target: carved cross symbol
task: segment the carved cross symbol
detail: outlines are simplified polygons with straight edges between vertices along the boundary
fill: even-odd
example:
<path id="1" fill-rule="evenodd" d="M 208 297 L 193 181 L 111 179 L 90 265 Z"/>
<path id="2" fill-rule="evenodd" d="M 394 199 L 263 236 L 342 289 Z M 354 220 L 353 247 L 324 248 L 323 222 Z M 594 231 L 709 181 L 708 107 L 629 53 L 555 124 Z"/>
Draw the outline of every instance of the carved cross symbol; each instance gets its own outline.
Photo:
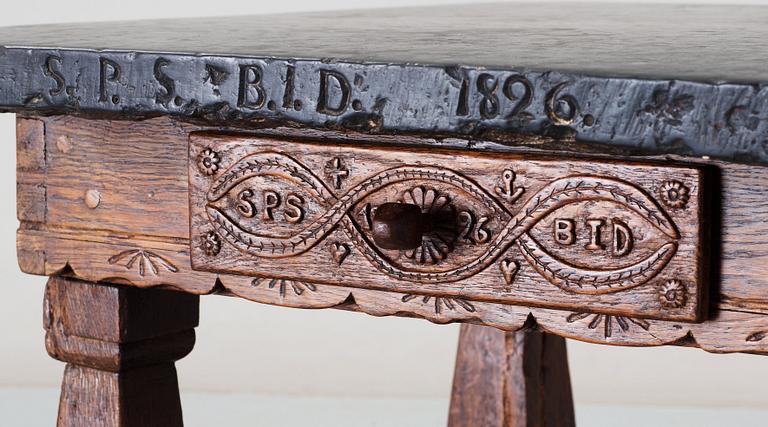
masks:
<path id="1" fill-rule="evenodd" d="M 330 160 L 326 166 L 326 173 L 333 183 L 335 189 L 341 189 L 342 180 L 349 176 L 349 170 L 345 166 L 342 161 L 339 157 L 335 157 L 331 160 Z"/>

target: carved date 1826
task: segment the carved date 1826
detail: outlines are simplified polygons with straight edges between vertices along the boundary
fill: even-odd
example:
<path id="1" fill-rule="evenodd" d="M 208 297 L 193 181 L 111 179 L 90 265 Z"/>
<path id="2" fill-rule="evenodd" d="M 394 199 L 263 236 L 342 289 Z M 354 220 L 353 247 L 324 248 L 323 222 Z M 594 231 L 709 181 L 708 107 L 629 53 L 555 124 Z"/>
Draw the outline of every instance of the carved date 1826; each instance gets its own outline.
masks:
<path id="1" fill-rule="evenodd" d="M 466 156 L 435 150 L 404 154 L 397 150 L 309 144 L 256 138 L 201 135 L 191 136 L 190 155 L 192 261 L 194 269 L 321 283 L 512 304 L 522 304 L 581 310 L 586 306 L 602 314 L 630 313 L 638 317 L 695 321 L 702 315 L 703 266 L 699 228 L 703 193 L 701 171 L 693 167 L 606 163 L 522 158 L 511 154 L 473 154 Z M 370 227 L 378 207 L 390 202 L 416 206 L 432 221 L 416 248 L 397 250 L 377 246 Z M 508 95 L 520 97 L 512 86 L 526 88 L 524 80 L 510 80 L 502 86 Z M 221 242 L 216 251 L 209 250 L 212 235 Z M 491 99 L 484 108 L 488 115 L 495 110 Z M 487 81 L 481 90 L 492 90 Z"/>

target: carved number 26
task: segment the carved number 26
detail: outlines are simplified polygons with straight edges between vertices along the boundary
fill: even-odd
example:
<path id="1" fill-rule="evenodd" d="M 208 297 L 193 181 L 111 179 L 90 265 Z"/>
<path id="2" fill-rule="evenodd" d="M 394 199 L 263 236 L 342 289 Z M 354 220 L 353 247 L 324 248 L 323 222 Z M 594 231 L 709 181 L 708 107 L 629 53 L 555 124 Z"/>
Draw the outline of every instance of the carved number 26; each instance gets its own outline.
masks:
<path id="1" fill-rule="evenodd" d="M 491 232 L 485 228 L 486 224 L 490 218 L 483 216 L 478 219 L 469 211 L 460 211 L 458 215 L 458 220 L 461 230 L 459 234 L 461 238 L 476 243 L 485 243 L 491 238 Z"/>
<path id="2" fill-rule="evenodd" d="M 521 113 L 530 105 L 533 98 L 533 87 L 529 80 L 521 75 L 512 75 L 505 80 L 501 88 L 502 95 L 515 104 L 506 118 L 512 118 L 517 116 Z M 487 73 L 482 73 L 477 77 L 476 88 L 481 97 L 479 104 L 479 111 L 482 119 L 491 119 L 496 117 L 500 114 L 499 81 L 497 77 Z M 461 86 L 456 114 L 460 116 L 469 115 L 470 84 L 470 79 L 463 79 Z"/>

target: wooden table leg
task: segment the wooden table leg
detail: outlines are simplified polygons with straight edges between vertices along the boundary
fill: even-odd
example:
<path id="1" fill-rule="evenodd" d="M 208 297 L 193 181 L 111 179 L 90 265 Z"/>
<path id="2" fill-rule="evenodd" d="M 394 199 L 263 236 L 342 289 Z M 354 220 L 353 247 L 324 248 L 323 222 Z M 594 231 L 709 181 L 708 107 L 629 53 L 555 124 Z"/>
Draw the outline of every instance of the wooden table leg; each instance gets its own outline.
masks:
<path id="1" fill-rule="evenodd" d="M 539 332 L 506 332 L 488 327 L 466 324 L 461 328 L 448 423 L 449 427 L 524 427 L 539 426 L 566 427 L 575 425 L 565 342 L 561 337 Z"/>
<path id="2" fill-rule="evenodd" d="M 198 296 L 163 290 L 148 290 L 108 284 L 97 284 L 53 276 L 47 284 L 44 307 L 44 324 L 46 331 L 46 349 L 51 356 L 66 363 L 59 406 L 58 426 L 182 426 L 182 416 L 174 361 L 186 356 L 193 348 L 195 339 L 194 328 L 198 323 Z"/>

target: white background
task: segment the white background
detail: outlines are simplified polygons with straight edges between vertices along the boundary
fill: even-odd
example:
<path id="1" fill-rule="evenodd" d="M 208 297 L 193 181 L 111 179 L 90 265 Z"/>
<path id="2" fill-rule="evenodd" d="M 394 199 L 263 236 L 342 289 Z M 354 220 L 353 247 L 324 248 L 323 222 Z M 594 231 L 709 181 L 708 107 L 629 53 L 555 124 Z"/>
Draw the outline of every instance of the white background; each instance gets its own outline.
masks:
<path id="1" fill-rule="evenodd" d="M 201 392 L 345 398 L 396 399 L 425 399 L 425 410 L 441 412 L 435 418 L 443 420 L 450 389 L 458 326 L 437 326 L 424 321 L 394 318 L 380 319 L 359 314 L 331 310 L 313 311 L 278 308 L 225 297 L 206 297 L 201 299 L 201 319 L 195 351 L 177 364 L 183 397 Z M 674 348 L 619 348 L 569 341 L 568 348 L 576 403 L 581 407 L 597 404 L 671 406 L 653 422 L 657 425 L 677 425 L 678 406 L 712 407 L 729 406 L 768 410 L 768 358 L 745 355 L 712 355 L 696 349 Z M 15 262 L 15 153 L 14 116 L 0 113 L 0 200 L 6 201 L 0 205 L 0 273 L 5 280 L 0 285 L 0 389 L 17 390 L 58 387 L 64 365 L 46 356 L 43 340 L 41 305 L 45 278 L 21 275 Z M 29 0 L 6 2 L 0 7 L 0 25 L 149 18 L 246 14 L 370 7 L 445 4 L 451 1 L 407 0 L 355 1 L 351 0 L 225 1 L 204 1 L 162 2 L 157 0 L 105 1 L 70 0 L 53 2 Z M 384 405 L 377 412 L 350 425 L 402 425 L 385 421 L 395 406 Z M 30 394 L 40 407 L 55 408 L 56 393 Z M 312 417 L 312 411 L 323 411 L 323 405 L 298 405 Z M 0 398 L 0 425 L 10 409 Z M 201 405 L 214 405 L 214 397 L 199 400 Z M 330 417 L 348 421 L 348 416 L 341 412 Z M 741 2 L 752 4 L 768 4 L 768 0 Z M 395 416 L 408 417 L 407 409 Z"/>

